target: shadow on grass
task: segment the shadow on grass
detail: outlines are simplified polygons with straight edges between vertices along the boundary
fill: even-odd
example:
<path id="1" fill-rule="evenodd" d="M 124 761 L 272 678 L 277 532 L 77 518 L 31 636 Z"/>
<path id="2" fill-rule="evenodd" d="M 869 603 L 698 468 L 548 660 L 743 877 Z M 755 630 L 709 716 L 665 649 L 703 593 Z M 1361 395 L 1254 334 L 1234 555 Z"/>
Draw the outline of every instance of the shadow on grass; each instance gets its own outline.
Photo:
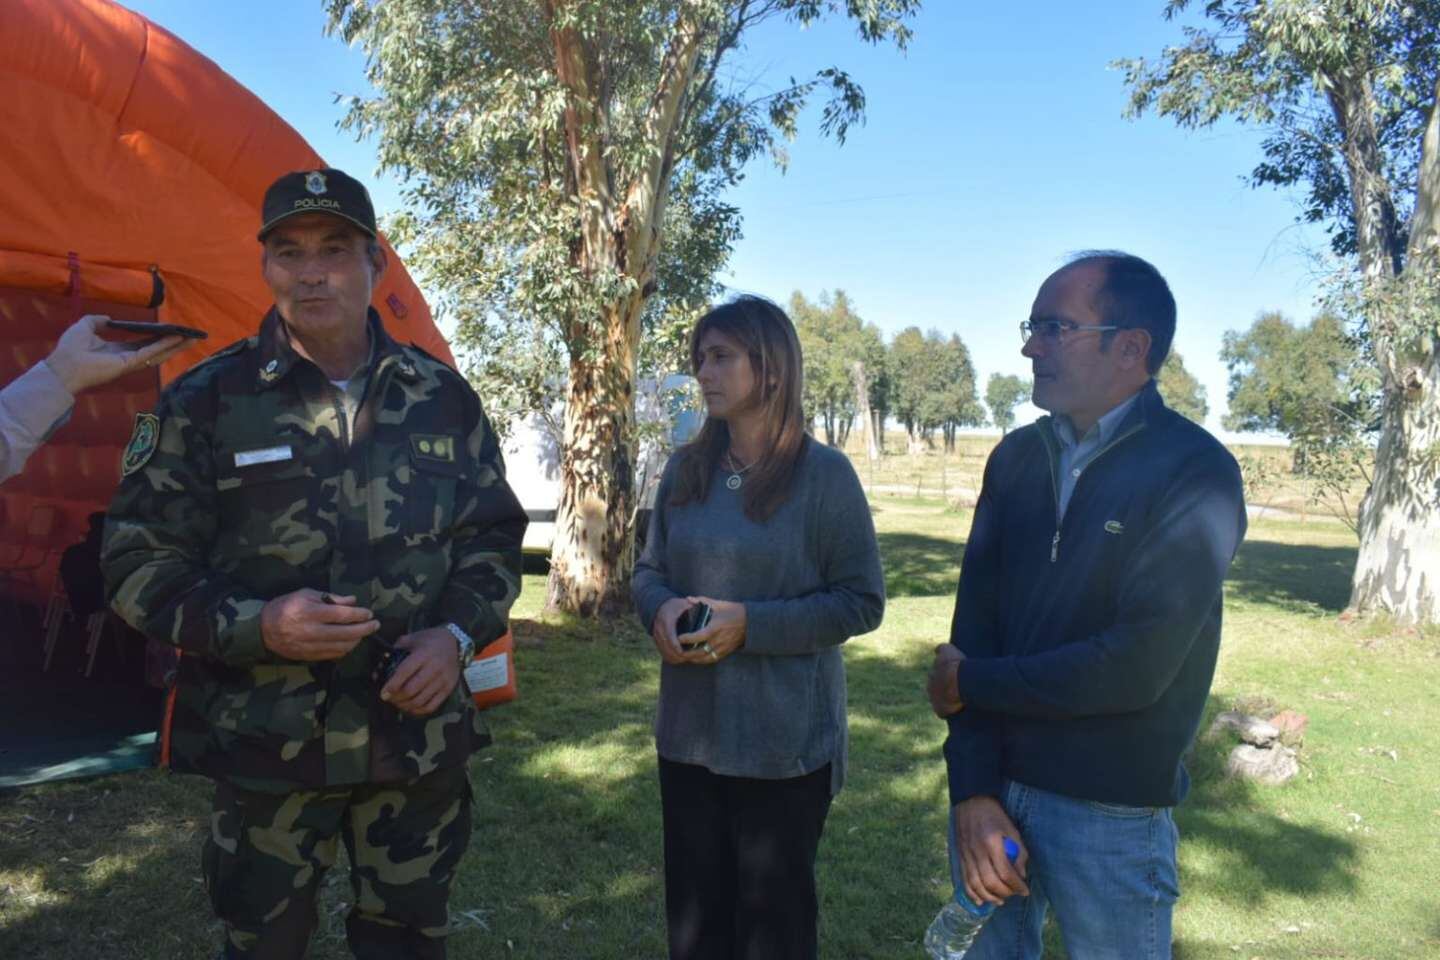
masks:
<path id="1" fill-rule="evenodd" d="M 887 597 L 951 596 L 955 593 L 965 542 L 911 533 L 883 532 L 877 535 L 884 563 Z"/>
<path id="2" fill-rule="evenodd" d="M 208 812 L 208 785 L 195 778 L 174 778 L 154 770 L 22 789 L 0 795 L 0 868 L 8 894 L 0 897 L 0 956 L 17 960 L 77 960 L 100 957 L 122 960 L 180 960 L 213 955 L 219 939 L 199 877 L 199 842 Z"/>
<path id="3" fill-rule="evenodd" d="M 1264 540 L 1246 540 L 1241 547 L 1226 579 L 1232 597 L 1250 602 L 1268 604 L 1287 611 L 1309 613 L 1321 611 L 1336 613 L 1343 610 L 1349 598 L 1357 548 L 1289 544 Z"/>
<path id="4" fill-rule="evenodd" d="M 451 958 L 659 958 L 665 954 L 660 809 L 651 729 L 659 671 L 653 648 L 631 619 L 600 625 L 557 619 L 515 622 L 520 698 L 488 715 L 496 743 L 470 762 L 476 797 L 474 837 L 452 894 Z M 210 792 L 204 781 L 145 774 L 45 788 L 0 801 L 0 891 L 15 889 L 0 900 L 0 957 L 90 960 L 95 957 L 168 960 L 212 955 L 217 935 L 198 875 L 198 844 Z M 918 646 L 913 656 L 883 657 L 847 651 L 852 755 L 849 782 L 833 806 L 820 850 L 821 956 L 827 960 L 882 960 L 918 956 L 924 928 L 949 891 L 944 855 L 945 777 L 940 748 L 946 728 L 928 715 L 921 693 L 929 652 Z M 1227 742 L 1199 745 L 1190 763 L 1195 783 L 1177 815 L 1185 842 L 1180 864 L 1186 900 L 1260 905 L 1271 895 L 1354 891 L 1358 850 L 1345 836 L 1282 820 L 1270 791 L 1222 776 Z M 349 895 L 344 854 L 326 882 L 312 960 L 344 958 L 341 921 Z M 1215 955 L 1209 944 L 1180 944 L 1177 958 Z M 29 894 L 16 878 L 29 878 L 43 894 L 32 908 L 20 903 Z M 1063 956 L 1049 931 L 1046 957 Z"/>
<path id="5" fill-rule="evenodd" d="M 517 635 L 521 698 L 494 718 L 497 746 L 472 766 L 479 804 L 477 844 L 494 837 L 495 845 L 463 866 L 451 912 L 480 904 L 489 930 L 463 931 L 452 943 L 452 956 L 576 957 L 660 957 L 665 954 L 660 808 L 652 730 L 659 669 L 650 641 L 628 622 L 602 627 L 551 621 L 521 624 Z M 822 958 L 885 958 L 918 955 L 920 936 L 945 893 L 937 882 L 944 870 L 943 724 L 926 722 L 922 693 L 924 664 L 851 657 L 848 661 L 851 720 L 850 780 L 831 809 L 819 855 Z"/>

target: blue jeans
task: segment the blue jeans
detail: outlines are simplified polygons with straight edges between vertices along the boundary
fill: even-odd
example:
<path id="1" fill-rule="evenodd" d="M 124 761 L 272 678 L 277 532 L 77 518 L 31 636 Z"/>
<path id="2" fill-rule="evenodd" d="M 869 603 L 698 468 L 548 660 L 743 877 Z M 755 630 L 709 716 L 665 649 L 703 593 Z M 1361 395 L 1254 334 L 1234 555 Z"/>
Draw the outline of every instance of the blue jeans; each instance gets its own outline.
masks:
<path id="1" fill-rule="evenodd" d="M 1007 780 L 1001 800 L 1027 848 L 1029 897 L 1013 896 L 991 916 L 967 956 L 967 960 L 1038 960 L 1042 952 L 1041 935 L 1047 909 L 1053 908 L 1070 960 L 1170 960 L 1172 911 L 1179 894 L 1176 866 L 1177 831 L 1169 808 L 1124 806 L 1075 799 Z"/>

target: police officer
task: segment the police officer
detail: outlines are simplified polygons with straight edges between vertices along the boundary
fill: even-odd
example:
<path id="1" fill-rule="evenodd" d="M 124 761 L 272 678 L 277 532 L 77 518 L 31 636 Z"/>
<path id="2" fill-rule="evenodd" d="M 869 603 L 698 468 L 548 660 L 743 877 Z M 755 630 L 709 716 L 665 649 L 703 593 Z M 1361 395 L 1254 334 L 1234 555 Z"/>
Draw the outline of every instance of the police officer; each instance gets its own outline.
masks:
<path id="1" fill-rule="evenodd" d="M 477 396 L 456 370 L 388 336 L 369 300 L 387 264 L 365 187 L 339 170 L 323 169 L 282 175 L 266 192 L 261 216 L 262 271 L 275 300 L 257 335 L 231 345 L 169 385 L 154 414 L 139 415 L 107 526 L 102 559 L 111 605 L 134 628 L 181 651 L 169 744 L 171 766 L 215 779 L 216 792 L 202 866 L 212 904 L 225 929 L 224 958 L 302 958 L 316 922 L 315 893 L 342 837 L 350 857 L 353 903 L 345 928 L 355 958 L 443 958 L 449 890 L 472 828 L 466 758 L 489 740 L 460 676 L 475 650 L 500 636 L 520 585 L 520 548 L 527 517 L 505 481 L 501 453 Z"/>

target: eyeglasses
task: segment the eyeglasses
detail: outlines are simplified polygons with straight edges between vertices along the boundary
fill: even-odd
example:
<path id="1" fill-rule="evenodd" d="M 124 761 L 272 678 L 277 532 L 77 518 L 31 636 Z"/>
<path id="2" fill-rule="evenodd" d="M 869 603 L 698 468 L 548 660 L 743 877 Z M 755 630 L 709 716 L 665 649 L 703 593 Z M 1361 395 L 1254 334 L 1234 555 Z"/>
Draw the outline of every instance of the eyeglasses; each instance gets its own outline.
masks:
<path id="1" fill-rule="evenodd" d="M 1019 326 L 1023 342 L 1028 342 L 1034 337 L 1038 337 L 1043 341 L 1054 343 L 1062 342 L 1067 336 L 1080 331 L 1112 331 L 1122 329 L 1119 325 L 1083 325 L 1061 320 L 1041 320 L 1035 321 L 1027 320 L 1021 322 Z"/>

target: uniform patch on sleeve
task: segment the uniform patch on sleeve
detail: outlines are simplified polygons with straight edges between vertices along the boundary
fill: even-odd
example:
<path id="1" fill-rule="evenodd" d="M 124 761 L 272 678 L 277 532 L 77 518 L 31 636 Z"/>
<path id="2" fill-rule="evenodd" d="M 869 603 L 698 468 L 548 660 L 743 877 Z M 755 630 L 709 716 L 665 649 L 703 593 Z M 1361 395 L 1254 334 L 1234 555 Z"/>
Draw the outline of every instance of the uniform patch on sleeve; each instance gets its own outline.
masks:
<path id="1" fill-rule="evenodd" d="M 122 476 L 128 476 L 142 468 L 149 460 L 157 448 L 160 429 L 160 419 L 152 413 L 137 413 L 132 436 L 124 451 L 122 462 Z"/>

